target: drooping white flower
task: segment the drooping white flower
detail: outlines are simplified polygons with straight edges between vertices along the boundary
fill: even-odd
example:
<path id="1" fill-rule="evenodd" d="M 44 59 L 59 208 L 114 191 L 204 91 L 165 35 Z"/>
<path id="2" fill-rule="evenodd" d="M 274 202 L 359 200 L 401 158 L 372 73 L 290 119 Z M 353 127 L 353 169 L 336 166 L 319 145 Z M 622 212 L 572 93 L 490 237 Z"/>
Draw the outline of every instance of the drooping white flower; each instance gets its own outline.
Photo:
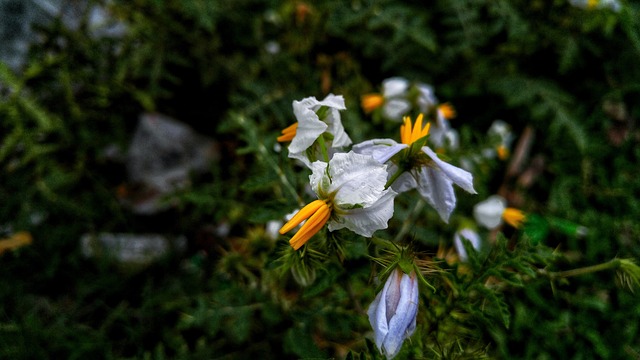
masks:
<path id="1" fill-rule="evenodd" d="M 397 193 L 391 189 L 384 189 L 387 178 L 386 165 L 381 164 L 370 156 L 351 153 L 336 153 L 328 164 L 321 161 L 314 162 L 311 167 L 310 184 L 318 199 L 307 205 L 279 230 L 283 234 L 293 229 L 305 219 L 308 219 L 301 228 L 290 240 L 291 246 L 296 250 L 305 243 L 327 223 L 329 231 L 346 228 L 362 236 L 370 237 L 377 230 L 386 228 L 388 220 L 393 216 L 393 201 Z"/>
<path id="2" fill-rule="evenodd" d="M 429 134 L 429 124 L 422 128 L 422 116 L 418 116 L 414 127 L 407 116 L 401 130 L 401 145 L 391 139 L 378 139 L 370 140 L 354 145 L 352 150 L 357 153 L 370 155 L 382 163 L 389 161 L 397 154 L 404 151 L 396 162 L 389 164 L 389 177 L 393 177 L 399 170 L 403 172 L 392 182 L 391 187 L 398 192 L 404 192 L 416 188 L 421 195 L 438 213 L 443 221 L 447 222 L 456 204 L 456 200 L 453 183 L 470 193 L 475 194 L 476 192 L 473 186 L 473 177 L 471 173 L 440 160 L 436 153 L 428 146 L 415 146 L 414 142 L 421 141 Z"/>
<path id="3" fill-rule="evenodd" d="M 416 101 L 420 112 L 425 114 L 430 113 L 432 109 L 438 102 L 437 98 L 434 91 L 433 87 L 430 85 L 422 83 L 419 83 L 415 85 L 419 94 Z"/>
<path id="4" fill-rule="evenodd" d="M 309 168 L 312 162 L 323 158 L 322 151 L 332 152 L 332 149 L 344 147 L 353 143 L 346 133 L 342 124 L 339 111 L 346 109 L 343 97 L 330 94 L 324 100 L 319 101 L 314 97 L 305 98 L 299 101 L 293 101 L 293 109 L 297 122 L 282 131 L 282 135 L 277 140 L 281 142 L 290 141 L 288 157 L 300 160 Z M 322 138 L 322 144 L 318 143 L 319 138 L 326 133 L 330 135 Z M 307 151 L 312 148 L 311 152 Z"/>
<path id="5" fill-rule="evenodd" d="M 385 284 L 382 291 L 378 293 L 367 312 L 369 320 L 374 332 L 374 340 L 380 352 L 389 359 L 393 359 L 398 354 L 405 339 L 409 338 L 414 332 L 416 328 L 416 320 L 419 298 L 417 275 L 412 271 L 410 275 L 403 273 L 399 268 L 395 268 L 390 275 Z"/>
<path id="6" fill-rule="evenodd" d="M 509 150 L 514 139 L 514 135 L 511 131 L 509 124 L 501 120 L 495 120 L 491 125 L 487 133 L 490 146 L 482 150 L 482 153 L 485 158 L 492 159 L 497 156 L 500 160 L 506 160 L 509 155 Z"/>
<path id="7" fill-rule="evenodd" d="M 474 206 L 473 213 L 474 217 L 479 224 L 489 229 L 494 229 L 501 225 L 503 220 L 515 228 L 521 227 L 526 217 L 523 212 L 517 209 L 508 207 L 505 199 L 498 195 L 493 195 L 483 201 L 478 203 Z"/>
<path id="8" fill-rule="evenodd" d="M 437 148 L 441 148 L 445 147 L 447 133 L 453 130 L 451 127 L 449 120 L 456 116 L 456 112 L 454 108 L 448 103 L 444 103 L 437 106 L 435 112 L 435 124 L 431 127 L 429 139 L 430 143 Z"/>
<path id="9" fill-rule="evenodd" d="M 468 255 L 464 246 L 462 239 L 469 240 L 474 250 L 480 250 L 481 241 L 480 237 L 477 232 L 468 228 L 464 228 L 457 231 L 454 235 L 454 245 L 461 261 L 465 261 L 468 259 Z"/>

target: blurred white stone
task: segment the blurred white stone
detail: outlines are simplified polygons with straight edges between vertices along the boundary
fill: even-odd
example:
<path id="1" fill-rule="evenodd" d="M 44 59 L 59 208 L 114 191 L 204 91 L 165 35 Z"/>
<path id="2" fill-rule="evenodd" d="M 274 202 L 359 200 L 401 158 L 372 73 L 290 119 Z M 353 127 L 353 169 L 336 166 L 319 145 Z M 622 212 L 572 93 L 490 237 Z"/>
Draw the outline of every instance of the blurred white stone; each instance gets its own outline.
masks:
<path id="1" fill-rule="evenodd" d="M 151 214 L 163 209 L 161 202 L 163 196 L 188 185 L 191 172 L 202 172 L 208 170 L 211 162 L 217 158 L 214 141 L 196 133 L 186 125 L 161 114 L 151 113 L 146 113 L 141 115 L 127 154 L 127 169 L 130 184 L 141 187 L 140 191 L 147 196 L 134 196 L 135 200 L 131 202 L 132 209 L 136 212 L 142 214 Z"/>
<path id="2" fill-rule="evenodd" d="M 0 60 L 16 71 L 24 66 L 29 47 L 38 41 L 37 33 L 33 29 L 34 25 L 47 25 L 59 18 L 66 28 L 78 31 L 84 19 L 90 36 L 94 39 L 105 38 L 118 38 L 124 36 L 127 31 L 127 26 L 108 11 L 109 1 L 104 6 L 87 0 L 83 1 L 47 0 L 0 0 L 0 43 L 1 47 Z"/>
<path id="3" fill-rule="evenodd" d="M 186 250 L 187 245 L 187 241 L 185 237 L 181 236 L 173 238 L 167 236 L 156 234 L 139 234 L 117 233 L 101 233 L 96 235 L 92 234 L 85 234 L 80 238 L 82 255 L 88 258 L 105 258 L 114 260 L 123 265 L 143 266 L 148 265 L 171 253 L 177 252 L 180 253 Z"/>

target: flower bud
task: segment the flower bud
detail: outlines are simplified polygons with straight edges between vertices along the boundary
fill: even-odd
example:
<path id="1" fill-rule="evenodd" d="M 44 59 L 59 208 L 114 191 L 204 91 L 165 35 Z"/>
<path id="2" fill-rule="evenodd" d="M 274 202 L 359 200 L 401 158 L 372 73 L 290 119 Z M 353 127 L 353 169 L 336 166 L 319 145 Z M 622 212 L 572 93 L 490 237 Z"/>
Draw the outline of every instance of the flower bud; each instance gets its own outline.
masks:
<path id="1" fill-rule="evenodd" d="M 418 282 L 416 273 L 412 271 L 410 275 L 403 273 L 399 268 L 395 268 L 387 280 L 382 291 L 378 293 L 368 310 L 369 320 L 374 332 L 374 338 L 376 345 L 382 354 L 391 359 L 399 353 L 404 340 L 412 335 L 416 327 L 416 319 L 418 307 Z"/>

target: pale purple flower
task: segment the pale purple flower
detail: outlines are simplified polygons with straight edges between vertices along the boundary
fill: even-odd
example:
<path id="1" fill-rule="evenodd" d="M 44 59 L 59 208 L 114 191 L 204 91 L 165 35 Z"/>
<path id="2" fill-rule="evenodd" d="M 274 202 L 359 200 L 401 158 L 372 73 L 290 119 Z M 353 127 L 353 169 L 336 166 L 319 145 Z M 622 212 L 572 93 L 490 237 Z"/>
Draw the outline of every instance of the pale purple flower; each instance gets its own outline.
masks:
<path id="1" fill-rule="evenodd" d="M 410 275 L 406 274 L 396 267 L 387 280 L 382 291 L 378 294 L 367 311 L 369 320 L 374 332 L 374 340 L 380 352 L 390 360 L 398 354 L 405 339 L 409 338 L 414 332 L 416 328 L 416 320 L 419 298 L 417 275 L 412 271 Z"/>

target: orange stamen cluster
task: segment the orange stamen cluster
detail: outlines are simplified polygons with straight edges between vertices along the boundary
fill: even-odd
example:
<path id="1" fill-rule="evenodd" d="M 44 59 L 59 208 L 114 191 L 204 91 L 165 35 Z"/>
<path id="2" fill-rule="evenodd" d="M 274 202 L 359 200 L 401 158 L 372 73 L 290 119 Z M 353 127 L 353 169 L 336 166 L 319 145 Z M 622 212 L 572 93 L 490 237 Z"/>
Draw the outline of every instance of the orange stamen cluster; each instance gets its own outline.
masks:
<path id="1" fill-rule="evenodd" d="M 296 136 L 298 126 L 298 122 L 295 123 L 282 130 L 282 135 L 277 138 L 278 143 L 279 142 L 283 142 L 290 141 Z"/>
<path id="2" fill-rule="evenodd" d="M 456 117 L 456 112 L 453 106 L 449 103 L 444 103 L 440 105 L 439 105 L 437 109 L 438 109 L 438 113 L 439 111 L 445 119 L 449 120 Z"/>
<path id="3" fill-rule="evenodd" d="M 414 142 L 421 138 L 428 135 L 430 127 L 430 123 L 428 123 L 422 128 L 423 114 L 419 114 L 417 118 L 415 123 L 412 128 L 412 126 L 410 117 L 405 116 L 403 120 L 404 122 L 400 129 L 401 141 L 403 144 L 410 145 Z"/>
<path id="4" fill-rule="evenodd" d="M 290 220 L 279 230 L 279 234 L 285 234 L 299 225 L 302 221 L 307 220 L 298 231 L 290 240 L 290 244 L 294 250 L 298 250 L 303 245 L 318 232 L 326 223 L 329 219 L 331 214 L 331 209 L 327 203 L 323 200 L 315 200 L 304 207 Z"/>
<path id="5" fill-rule="evenodd" d="M 509 156 L 509 150 L 506 146 L 502 145 L 499 145 L 496 150 L 498 158 L 501 160 L 506 160 Z"/>
<path id="6" fill-rule="evenodd" d="M 382 95 L 378 94 L 366 94 L 361 97 L 361 105 L 365 113 L 370 113 L 377 108 L 378 108 L 383 105 L 384 101 L 384 97 Z"/>
<path id="7" fill-rule="evenodd" d="M 502 217 L 508 224 L 515 228 L 521 228 L 526 218 L 525 214 L 520 210 L 513 208 L 506 208 L 503 212 Z"/>

